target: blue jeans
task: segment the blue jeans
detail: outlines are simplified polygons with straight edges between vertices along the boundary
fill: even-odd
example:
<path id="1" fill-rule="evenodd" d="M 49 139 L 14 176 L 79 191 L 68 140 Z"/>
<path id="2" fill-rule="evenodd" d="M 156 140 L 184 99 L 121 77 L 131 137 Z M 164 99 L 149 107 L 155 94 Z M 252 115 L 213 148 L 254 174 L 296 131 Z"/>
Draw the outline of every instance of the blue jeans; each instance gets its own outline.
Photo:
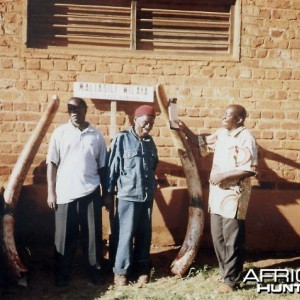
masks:
<path id="1" fill-rule="evenodd" d="M 117 199 L 115 220 L 114 227 L 114 236 L 116 253 L 114 267 L 114 273 L 121 275 L 128 275 L 133 264 L 137 266 L 137 271 L 141 274 L 145 274 L 149 272 L 150 262 L 150 250 L 152 234 L 152 226 L 151 221 L 153 201 L 140 202 L 136 202 Z"/>

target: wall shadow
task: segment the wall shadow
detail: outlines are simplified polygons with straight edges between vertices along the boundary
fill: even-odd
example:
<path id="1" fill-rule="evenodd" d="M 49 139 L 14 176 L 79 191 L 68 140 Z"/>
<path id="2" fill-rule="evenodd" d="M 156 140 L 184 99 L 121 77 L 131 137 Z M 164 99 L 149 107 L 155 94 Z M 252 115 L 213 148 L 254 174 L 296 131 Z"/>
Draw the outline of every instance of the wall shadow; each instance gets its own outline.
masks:
<path id="1" fill-rule="evenodd" d="M 295 182 L 291 182 L 279 176 L 267 165 L 267 160 L 272 160 L 284 166 L 294 169 L 300 169 L 300 164 L 288 158 L 263 148 L 259 146 L 259 162 L 258 169 L 260 174 L 254 184 L 246 221 L 247 225 L 247 234 L 249 242 L 249 249 L 254 251 L 258 249 L 268 251 L 272 250 L 277 251 L 300 251 L 299 236 L 296 226 L 298 225 L 297 218 L 298 214 L 293 212 L 291 205 L 295 206 L 296 211 L 300 213 L 299 196 L 300 183 Z M 173 217 L 170 211 L 176 210 L 180 204 L 178 199 L 172 199 L 169 204 L 164 201 L 161 191 L 167 185 L 168 177 L 173 176 L 184 177 L 183 171 L 181 166 L 171 164 L 161 161 L 159 164 L 158 175 L 160 186 L 156 203 L 173 238 L 179 245 L 182 240 L 182 234 L 178 236 L 178 231 L 174 230 L 173 221 Z M 207 212 L 208 184 L 209 171 L 212 163 L 212 155 L 204 158 L 195 155 L 203 188 L 203 200 L 205 207 L 205 213 Z M 206 234 L 209 230 L 209 218 L 206 213 L 205 226 Z M 180 225 L 185 228 L 187 223 L 186 215 L 184 213 L 183 221 Z M 183 208 L 188 210 L 188 203 Z"/>
<path id="2" fill-rule="evenodd" d="M 246 221 L 248 230 L 247 238 L 248 240 L 249 250 L 253 250 L 260 249 L 266 251 L 274 250 L 275 251 L 300 251 L 299 238 L 299 224 L 298 220 L 300 211 L 300 194 L 299 196 L 300 183 L 296 182 L 291 182 L 281 177 L 268 166 L 268 159 L 276 163 L 287 169 L 300 169 L 300 163 L 276 153 L 272 152 L 265 148 L 259 147 L 259 159 L 257 184 L 253 186 L 252 196 L 249 205 L 248 213 Z"/>
<path id="3" fill-rule="evenodd" d="M 290 167 L 286 170 L 291 170 L 295 169 L 300 170 L 300 163 L 297 162 L 289 158 L 284 156 L 277 153 L 272 152 L 265 148 L 258 146 L 259 160 L 258 171 L 259 169 L 259 175 L 258 179 L 259 183 L 259 187 L 263 189 L 288 190 L 300 190 L 300 182 L 292 182 L 282 178 L 271 168 L 267 164 L 266 160 L 270 160 L 279 164 L 279 167 L 286 166 Z"/>
<path id="4" fill-rule="evenodd" d="M 170 234 L 175 245 L 181 245 L 184 239 L 187 228 L 189 209 L 190 199 L 187 188 L 185 187 L 170 186 L 169 179 L 170 176 L 184 178 L 184 174 L 181 166 L 175 165 L 160 160 L 157 174 L 159 185 L 155 199 L 155 202 L 163 219 L 163 223 Z M 205 215 L 205 226 L 201 244 L 202 246 L 206 244 L 206 240 L 210 238 L 208 234 L 209 230 L 207 220 L 208 220 L 207 207 L 207 194 L 206 190 L 203 190 L 203 208 Z"/>

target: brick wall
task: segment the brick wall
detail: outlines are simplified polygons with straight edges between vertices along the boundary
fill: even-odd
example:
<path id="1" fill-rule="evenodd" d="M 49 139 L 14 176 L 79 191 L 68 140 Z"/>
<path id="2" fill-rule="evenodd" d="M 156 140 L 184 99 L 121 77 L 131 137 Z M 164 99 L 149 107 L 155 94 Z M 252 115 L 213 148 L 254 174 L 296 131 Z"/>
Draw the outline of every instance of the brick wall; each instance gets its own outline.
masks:
<path id="1" fill-rule="evenodd" d="M 226 106 L 231 103 L 239 103 L 247 108 L 249 115 L 245 125 L 252 130 L 257 139 L 260 149 L 259 165 L 260 177 L 253 182 L 257 190 L 270 193 L 278 205 L 289 206 L 298 209 L 300 199 L 292 196 L 286 204 L 284 199 L 277 199 L 283 192 L 288 195 L 293 195 L 300 186 L 300 152 L 299 123 L 300 101 L 299 91 L 300 79 L 300 0 L 242 0 L 241 56 L 239 61 L 220 60 L 215 62 L 212 58 L 194 60 L 190 57 L 147 55 L 116 53 L 73 52 L 68 49 L 29 49 L 24 46 L 24 30 L 25 14 L 22 0 L 3 0 L 0 5 L 0 185 L 5 186 L 19 154 L 52 95 L 57 94 L 61 100 L 60 108 L 43 142 L 25 181 L 25 185 L 34 185 L 45 184 L 45 159 L 49 138 L 53 129 L 67 120 L 66 103 L 72 92 L 73 81 L 79 81 L 121 84 L 154 85 L 162 83 L 169 97 L 177 97 L 180 116 L 196 133 L 209 133 L 220 126 L 220 119 Z M 153 132 L 161 160 L 158 171 L 161 186 L 186 186 L 179 160 L 163 119 L 159 115 Z M 86 99 L 89 107 L 87 118 L 102 131 L 109 147 L 110 102 L 106 101 Z M 117 123 L 119 131 L 130 126 L 131 116 L 138 104 L 118 103 Z M 206 188 L 211 159 L 202 160 L 200 166 L 204 187 Z M 293 225 L 293 230 L 296 234 L 300 233 L 299 225 Z M 286 219 L 293 218 L 287 213 Z"/>

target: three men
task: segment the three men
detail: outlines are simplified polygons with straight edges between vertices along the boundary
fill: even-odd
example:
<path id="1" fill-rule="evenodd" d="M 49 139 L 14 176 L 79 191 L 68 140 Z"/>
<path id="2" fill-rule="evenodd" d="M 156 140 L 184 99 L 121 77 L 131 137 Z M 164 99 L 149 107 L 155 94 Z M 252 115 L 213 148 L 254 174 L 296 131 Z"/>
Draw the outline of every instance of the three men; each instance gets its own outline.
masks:
<path id="1" fill-rule="evenodd" d="M 93 271 L 92 281 L 98 283 L 101 266 L 101 239 L 99 235 L 101 231 L 100 184 L 104 193 L 110 197 L 110 206 L 116 189 L 116 211 L 114 219 L 115 256 L 114 267 L 114 281 L 116 286 L 125 286 L 128 282 L 128 278 L 133 268 L 138 271 L 138 283 L 142 285 L 149 282 L 151 237 L 152 233 L 151 223 L 153 202 L 156 190 L 155 170 L 158 162 L 157 148 L 150 134 L 154 124 L 156 114 L 152 106 L 142 105 L 136 109 L 133 126 L 117 135 L 112 142 L 108 162 L 108 171 L 104 173 L 106 154 L 105 144 L 102 135 L 85 120 L 87 106 L 81 98 L 71 98 L 68 104 L 70 122 L 57 128 L 52 135 L 47 158 L 48 168 L 47 174 L 49 187 L 48 196 L 48 206 L 55 210 L 55 220 L 56 228 L 55 239 L 57 267 L 56 272 L 57 285 L 61 286 L 66 285 L 69 279 L 70 260 L 78 239 L 78 225 L 80 224 L 83 237 L 83 245 Z M 195 135 L 179 120 L 179 127 L 193 144 L 198 144 L 201 150 L 209 150 L 215 152 L 210 178 L 209 208 L 211 215 L 211 231 L 214 247 L 219 264 L 223 284 L 218 288 L 218 292 L 225 293 L 235 290 L 241 280 L 244 258 L 245 232 L 245 219 L 251 191 L 250 177 L 256 174 L 257 154 L 255 138 L 244 126 L 247 111 L 242 106 L 234 104 L 227 107 L 223 121 L 223 127 L 205 138 Z"/>

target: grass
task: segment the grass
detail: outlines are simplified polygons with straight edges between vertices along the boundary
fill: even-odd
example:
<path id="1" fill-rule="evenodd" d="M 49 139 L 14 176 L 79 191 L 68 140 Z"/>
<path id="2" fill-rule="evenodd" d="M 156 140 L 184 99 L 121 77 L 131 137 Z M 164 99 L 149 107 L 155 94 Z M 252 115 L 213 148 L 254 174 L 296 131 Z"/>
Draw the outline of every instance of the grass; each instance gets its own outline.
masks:
<path id="1" fill-rule="evenodd" d="M 173 300 L 191 300 L 228 299 L 232 300 L 271 299 L 299 299 L 299 295 L 288 294 L 284 295 L 280 295 L 258 294 L 254 284 L 241 285 L 241 289 L 233 293 L 225 295 L 218 295 L 215 291 L 217 284 L 208 279 L 218 274 L 218 270 L 213 252 L 210 250 L 206 253 L 200 250 L 199 257 L 192 266 L 188 274 L 183 279 L 170 274 L 169 267 L 171 261 L 179 249 L 169 249 L 166 251 L 160 251 L 163 249 L 156 249 L 152 255 L 153 261 L 153 268 L 151 274 L 151 282 L 143 288 L 139 288 L 135 282 L 131 282 L 128 286 L 120 288 L 114 288 L 112 284 L 113 280 L 113 275 L 110 269 L 107 271 L 106 282 L 103 286 L 95 286 L 89 283 L 85 274 L 83 261 L 79 255 L 74 264 L 73 276 L 69 286 L 65 288 L 56 288 L 53 284 L 53 272 L 51 256 L 38 252 L 33 251 L 30 270 L 28 281 L 30 285 L 26 288 L 11 286 L 0 287 L 0 298 L 5 299 L 38 300 L 42 299 L 85 300 L 99 299 L 108 300 L 121 300 L 125 299 L 136 300 L 146 299 Z M 294 263 L 296 269 L 299 265 L 299 257 L 294 257 L 282 258 L 277 256 L 273 257 L 263 258 L 254 257 L 245 264 L 245 268 L 274 267 L 292 267 Z"/>
<path id="2" fill-rule="evenodd" d="M 205 266 L 201 269 L 192 269 L 189 275 L 185 278 L 167 277 L 163 279 L 155 280 L 146 287 L 141 290 L 133 285 L 128 287 L 117 290 L 112 290 L 105 293 L 102 296 L 94 299 L 129 299 L 136 300 L 140 299 L 181 300 L 181 299 L 190 300 L 228 299 L 232 300 L 237 299 L 241 300 L 242 299 L 248 300 L 253 299 L 279 299 L 284 297 L 286 299 L 295 299 L 296 295 L 292 295 L 272 296 L 268 294 L 257 294 L 255 285 L 244 286 L 239 290 L 233 293 L 225 295 L 218 295 L 215 291 L 216 286 L 215 283 L 209 281 L 209 278 L 214 275 L 218 275 L 218 269 Z"/>

